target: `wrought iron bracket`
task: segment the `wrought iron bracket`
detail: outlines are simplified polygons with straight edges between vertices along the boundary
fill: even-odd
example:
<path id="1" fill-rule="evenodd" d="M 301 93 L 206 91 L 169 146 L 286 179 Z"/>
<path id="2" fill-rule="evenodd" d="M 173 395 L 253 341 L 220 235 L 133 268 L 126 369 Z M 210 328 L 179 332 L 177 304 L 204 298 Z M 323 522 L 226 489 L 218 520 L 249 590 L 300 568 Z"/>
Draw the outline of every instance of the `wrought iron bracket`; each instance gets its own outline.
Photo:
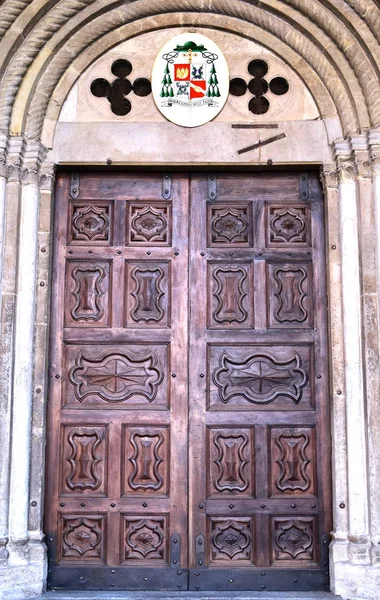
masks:
<path id="1" fill-rule="evenodd" d="M 70 185 L 70 194 L 73 199 L 74 199 L 78 198 L 79 194 L 80 181 L 80 177 L 78 172 L 73 172 L 71 176 Z"/>
<path id="2" fill-rule="evenodd" d="M 172 184 L 171 179 L 171 175 L 167 173 L 163 173 L 162 186 L 162 197 L 166 200 L 168 200 L 171 196 L 171 190 Z"/>
<path id="3" fill-rule="evenodd" d="M 308 200 L 309 196 L 309 183 L 308 174 L 306 173 L 302 173 L 300 174 L 299 183 L 299 190 L 300 198 L 305 201 Z"/>
<path id="4" fill-rule="evenodd" d="M 197 567 L 204 567 L 205 563 L 205 543 L 204 536 L 200 534 L 196 536 L 195 544 L 196 542 L 196 563 Z"/>
<path id="5" fill-rule="evenodd" d="M 171 568 L 180 568 L 180 560 L 181 540 L 180 535 L 176 533 L 174 533 L 171 537 L 170 547 L 171 565 L 170 563 Z"/>
<path id="6" fill-rule="evenodd" d="M 214 174 L 209 174 L 208 177 L 208 195 L 209 199 L 213 201 L 216 200 L 217 196 L 217 182 L 216 175 Z"/>
<path id="7" fill-rule="evenodd" d="M 46 534 L 46 539 L 45 539 L 47 547 L 48 553 L 48 560 L 49 566 L 55 564 L 56 562 L 56 535 L 57 534 L 49 532 L 51 533 Z"/>
<path id="8" fill-rule="evenodd" d="M 328 574 L 329 568 L 329 547 L 330 541 L 331 539 L 329 534 L 325 534 L 321 536 L 320 541 L 320 545 L 321 551 L 320 549 L 321 567 L 326 570 L 326 575 Z"/>

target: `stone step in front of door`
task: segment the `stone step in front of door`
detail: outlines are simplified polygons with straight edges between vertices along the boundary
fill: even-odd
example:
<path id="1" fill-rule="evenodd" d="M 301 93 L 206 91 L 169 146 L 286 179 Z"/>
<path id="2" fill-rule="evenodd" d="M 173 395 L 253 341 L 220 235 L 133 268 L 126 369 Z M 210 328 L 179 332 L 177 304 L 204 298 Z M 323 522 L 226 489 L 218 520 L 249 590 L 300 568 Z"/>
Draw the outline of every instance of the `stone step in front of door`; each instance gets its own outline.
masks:
<path id="1" fill-rule="evenodd" d="M 167 592 L 152 592 L 148 591 L 142 592 L 87 592 L 83 591 L 71 592 L 59 592 L 53 591 L 40 596 L 38 600 L 341 600 L 341 596 L 336 596 L 330 593 L 322 592 L 274 592 L 270 593 L 254 592 Z"/>

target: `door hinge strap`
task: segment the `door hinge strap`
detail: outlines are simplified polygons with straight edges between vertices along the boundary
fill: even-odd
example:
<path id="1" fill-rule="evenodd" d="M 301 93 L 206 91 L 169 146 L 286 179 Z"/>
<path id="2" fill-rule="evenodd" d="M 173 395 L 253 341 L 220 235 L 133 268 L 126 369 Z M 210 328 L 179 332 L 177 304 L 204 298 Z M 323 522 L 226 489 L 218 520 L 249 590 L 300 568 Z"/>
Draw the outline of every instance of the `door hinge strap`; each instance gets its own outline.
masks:
<path id="1" fill-rule="evenodd" d="M 171 196 L 171 175 L 167 173 L 163 173 L 162 188 L 162 197 L 166 200 L 168 200 Z"/>
<path id="2" fill-rule="evenodd" d="M 299 188 L 300 198 L 305 201 L 308 200 L 309 196 L 309 183 L 308 174 L 306 173 L 301 173 L 300 175 L 299 184 Z"/>
<path id="3" fill-rule="evenodd" d="M 197 567 L 200 567 L 204 566 L 205 562 L 205 540 L 203 535 L 200 534 L 196 536 L 195 544 L 196 542 L 196 563 Z"/>
<path id="4" fill-rule="evenodd" d="M 180 559 L 181 543 L 181 539 L 179 534 L 175 533 L 171 535 L 171 543 L 170 541 L 171 551 L 171 568 L 179 568 L 180 566 Z"/>
<path id="5" fill-rule="evenodd" d="M 210 200 L 216 200 L 217 196 L 217 182 L 216 175 L 214 174 L 209 174 L 208 177 L 208 196 Z"/>
<path id="6" fill-rule="evenodd" d="M 78 198 L 79 194 L 80 179 L 79 174 L 78 172 L 73 172 L 71 176 L 70 187 L 70 194 L 73 199 L 74 199 Z"/>

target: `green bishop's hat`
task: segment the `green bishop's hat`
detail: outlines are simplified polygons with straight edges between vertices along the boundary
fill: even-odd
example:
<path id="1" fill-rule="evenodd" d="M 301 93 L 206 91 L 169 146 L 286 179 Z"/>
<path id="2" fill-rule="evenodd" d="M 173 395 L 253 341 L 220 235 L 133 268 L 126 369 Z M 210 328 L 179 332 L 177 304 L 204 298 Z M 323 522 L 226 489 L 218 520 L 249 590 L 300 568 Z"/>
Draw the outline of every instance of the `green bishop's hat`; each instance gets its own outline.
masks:
<path id="1" fill-rule="evenodd" d="M 203 52 L 207 50 L 204 46 L 203 44 L 199 45 L 198 45 L 192 41 L 189 41 L 182 45 L 177 45 L 174 51 L 181 52 L 188 52 L 190 49 L 194 52 Z"/>

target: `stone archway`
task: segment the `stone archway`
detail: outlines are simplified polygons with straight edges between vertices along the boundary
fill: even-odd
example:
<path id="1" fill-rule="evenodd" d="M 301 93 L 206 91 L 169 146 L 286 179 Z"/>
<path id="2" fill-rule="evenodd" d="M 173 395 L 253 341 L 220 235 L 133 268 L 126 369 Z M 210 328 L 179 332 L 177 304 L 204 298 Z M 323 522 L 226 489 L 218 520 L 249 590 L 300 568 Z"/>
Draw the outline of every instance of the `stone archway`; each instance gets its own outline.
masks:
<path id="1" fill-rule="evenodd" d="M 333 433 L 334 523 L 331 563 L 333 592 L 375 599 L 379 577 L 380 505 L 378 482 L 380 459 L 378 454 L 380 427 L 376 405 L 379 392 L 378 279 L 380 220 L 377 207 L 380 197 L 380 142 L 379 51 L 376 42 L 380 13 L 377 3 L 351 0 L 343 7 L 339 0 L 322 4 L 303 1 L 250 3 L 215 1 L 206 9 L 201 1 L 191 5 L 179 0 L 168 3 L 87 1 L 31 2 L 7 0 L 2 7 L 1 72 L 0 99 L 1 157 L 0 186 L 2 243 L 1 388 L 1 497 L 5 499 L 0 506 L 0 556 L 5 590 L 15 586 L 37 592 L 44 586 L 46 565 L 42 528 L 46 382 L 47 330 L 49 298 L 51 187 L 60 152 L 51 152 L 56 124 L 63 101 L 80 74 L 98 57 L 122 40 L 146 32 L 174 26 L 198 27 L 206 24 L 211 13 L 216 27 L 258 41 L 280 55 L 299 74 L 313 95 L 325 122 L 338 116 L 326 139 L 327 156 L 313 160 L 322 164 L 327 207 L 328 261 L 332 376 L 331 387 Z M 274 151 L 273 163 L 285 162 Z"/>

